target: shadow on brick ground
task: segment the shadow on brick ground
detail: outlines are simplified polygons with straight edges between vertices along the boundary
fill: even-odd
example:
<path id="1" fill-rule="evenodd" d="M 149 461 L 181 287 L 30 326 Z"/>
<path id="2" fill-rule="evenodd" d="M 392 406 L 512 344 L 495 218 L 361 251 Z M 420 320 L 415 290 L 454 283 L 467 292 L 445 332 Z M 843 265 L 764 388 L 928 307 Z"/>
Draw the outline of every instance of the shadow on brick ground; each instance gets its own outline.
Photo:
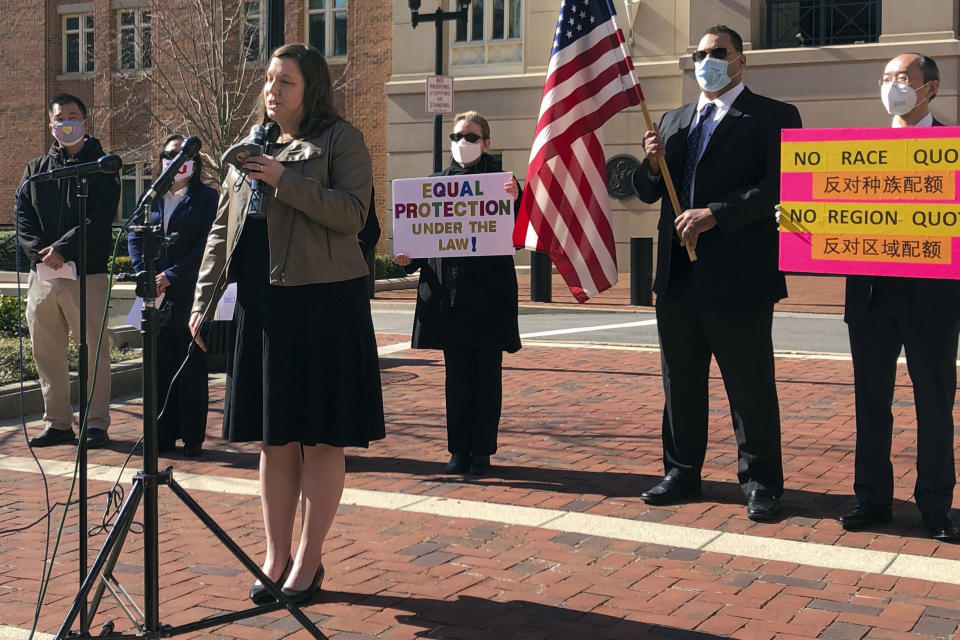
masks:
<path id="1" fill-rule="evenodd" d="M 571 638 L 590 638 L 594 640 L 634 639 L 641 638 L 672 640 L 720 640 L 721 636 L 700 632 L 629 620 L 614 616 L 580 611 L 521 600 L 499 602 L 471 596 L 460 596 L 452 600 L 440 600 L 427 598 L 360 594 L 340 591 L 323 591 L 322 601 L 377 608 L 408 611 L 410 615 L 397 615 L 397 621 L 401 624 L 423 628 L 413 636 L 423 638 L 467 640 L 488 640 L 492 638 L 514 638 L 518 640 L 527 640 Z M 321 602 L 315 612 L 323 614 Z"/>
<path id="2" fill-rule="evenodd" d="M 640 494 L 660 480 L 662 476 L 608 471 L 595 472 L 539 467 L 511 466 L 497 462 L 488 476 L 480 477 L 443 475 L 439 473 L 443 463 L 406 458 L 367 456 L 358 457 L 347 456 L 347 473 L 400 474 L 416 477 L 439 484 L 459 484 L 489 487 L 492 491 L 499 487 L 505 487 L 556 494 L 589 495 L 618 499 L 639 498 Z M 783 509 L 778 522 L 794 518 L 804 518 L 813 520 L 837 518 L 856 506 L 856 498 L 852 495 L 793 490 L 788 487 L 783 495 Z M 866 531 L 908 537 L 927 538 L 926 532 L 919 526 L 920 516 L 913 502 L 894 500 L 895 521 Z M 703 480 L 703 501 L 720 504 L 745 505 L 745 499 L 737 483 Z M 561 510 L 586 511 L 599 501 L 573 500 L 569 508 Z"/>

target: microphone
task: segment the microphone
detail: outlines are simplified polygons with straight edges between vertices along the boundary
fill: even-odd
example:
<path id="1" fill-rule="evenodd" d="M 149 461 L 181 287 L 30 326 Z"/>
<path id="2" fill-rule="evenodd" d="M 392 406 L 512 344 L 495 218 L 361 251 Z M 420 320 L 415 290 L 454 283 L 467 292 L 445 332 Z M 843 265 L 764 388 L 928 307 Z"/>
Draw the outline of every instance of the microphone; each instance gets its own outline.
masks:
<path id="1" fill-rule="evenodd" d="M 274 122 L 271 122 L 265 127 L 259 124 L 253 125 L 251 129 L 251 143 L 258 146 L 262 149 L 262 154 L 268 154 L 281 133 L 279 125 Z M 250 186 L 252 190 L 257 190 L 262 187 L 257 180 L 253 179 Z"/>
<path id="2" fill-rule="evenodd" d="M 119 172 L 123 165 L 122 160 L 119 156 L 111 154 L 103 156 L 96 161 L 75 164 L 34 175 L 29 178 L 29 181 L 38 182 L 84 176 L 93 172 L 115 173 Z"/>
<path id="3" fill-rule="evenodd" d="M 180 151 L 167 168 L 141 197 L 137 205 L 139 207 L 148 205 L 158 198 L 163 196 L 170 188 L 184 162 L 196 156 L 202 145 L 200 139 L 194 136 L 189 136 L 183 142 Z"/>

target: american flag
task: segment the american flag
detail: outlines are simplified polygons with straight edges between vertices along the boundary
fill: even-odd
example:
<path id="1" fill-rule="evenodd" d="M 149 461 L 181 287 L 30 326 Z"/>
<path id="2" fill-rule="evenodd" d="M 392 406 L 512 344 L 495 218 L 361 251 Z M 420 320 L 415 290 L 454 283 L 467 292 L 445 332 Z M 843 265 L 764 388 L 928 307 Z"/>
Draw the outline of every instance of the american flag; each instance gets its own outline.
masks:
<path id="1" fill-rule="evenodd" d="M 616 257 L 607 191 L 605 161 L 599 128 L 611 117 L 622 109 L 642 102 L 643 98 L 622 32 L 617 25 L 612 0 L 562 0 L 537 126 L 526 176 L 526 185 L 513 237 L 515 246 L 548 252 L 577 301 L 583 302 L 617 283 Z"/>

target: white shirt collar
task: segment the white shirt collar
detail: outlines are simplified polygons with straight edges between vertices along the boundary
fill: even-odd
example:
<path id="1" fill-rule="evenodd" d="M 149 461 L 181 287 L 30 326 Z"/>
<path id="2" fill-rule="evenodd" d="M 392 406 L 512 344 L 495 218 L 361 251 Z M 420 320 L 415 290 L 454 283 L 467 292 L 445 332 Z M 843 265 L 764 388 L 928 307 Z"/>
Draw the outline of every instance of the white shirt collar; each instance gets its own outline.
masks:
<path id="1" fill-rule="evenodd" d="M 933 126 L 933 118 L 932 113 L 928 112 L 921 120 L 916 123 L 915 127 L 928 127 Z M 906 125 L 901 125 L 896 116 L 892 121 L 892 128 L 901 128 Z"/>
<path id="2" fill-rule="evenodd" d="M 702 91 L 698 100 L 697 113 L 709 102 L 713 102 L 716 106 L 718 112 L 726 113 L 735 101 L 746 88 L 742 81 L 732 88 L 713 100 L 708 99 Z"/>

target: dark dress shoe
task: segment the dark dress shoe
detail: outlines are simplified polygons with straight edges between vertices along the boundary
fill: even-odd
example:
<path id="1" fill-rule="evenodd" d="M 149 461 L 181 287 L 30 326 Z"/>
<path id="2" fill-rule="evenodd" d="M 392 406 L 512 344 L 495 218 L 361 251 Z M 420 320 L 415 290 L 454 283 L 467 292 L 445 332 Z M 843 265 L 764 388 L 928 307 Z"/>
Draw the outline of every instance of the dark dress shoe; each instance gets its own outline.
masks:
<path id="1" fill-rule="evenodd" d="M 261 605 L 268 604 L 275 601 L 274 597 L 268 591 L 258 580 L 249 591 L 249 598 L 256 604 Z M 280 585 L 284 582 L 292 567 L 293 561 L 289 557 L 282 574 L 274 583 Z"/>
<path id="2" fill-rule="evenodd" d="M 46 447 L 61 444 L 73 444 L 76 440 L 75 435 L 72 429 L 63 430 L 50 427 L 46 427 L 40 434 L 29 439 L 29 445 L 32 447 Z"/>
<path id="3" fill-rule="evenodd" d="M 109 440 L 109 437 L 107 433 L 104 429 L 96 428 L 88 428 L 86 438 L 87 448 L 91 449 L 103 447 Z"/>
<path id="4" fill-rule="evenodd" d="M 445 473 L 450 474 L 462 474 L 466 473 L 470 466 L 470 456 L 467 454 L 458 454 L 456 453 L 451 455 L 450 459 L 445 467 Z"/>
<path id="5" fill-rule="evenodd" d="M 960 530 L 945 511 L 931 511 L 922 513 L 922 522 L 932 538 L 941 541 L 954 542 L 960 540 Z"/>
<path id="6" fill-rule="evenodd" d="M 301 604 L 309 601 L 319 589 L 325 574 L 325 570 L 322 564 L 319 567 L 311 584 L 307 589 L 300 591 L 283 587 L 282 592 L 290 600 L 292 604 Z"/>
<path id="7" fill-rule="evenodd" d="M 747 497 L 747 514 L 749 519 L 760 522 L 772 520 L 777 516 L 780 510 L 780 498 L 767 489 L 755 489 L 750 492 Z"/>
<path id="8" fill-rule="evenodd" d="M 490 456 L 488 455 L 473 455 L 471 458 L 470 464 L 468 472 L 471 475 L 480 476 L 489 473 L 491 469 Z"/>
<path id="9" fill-rule="evenodd" d="M 647 504 L 654 505 L 665 505 L 686 500 L 687 499 L 700 497 L 701 493 L 700 487 L 691 487 L 683 484 L 679 477 L 667 475 L 659 483 L 641 494 L 640 496 Z"/>
<path id="10" fill-rule="evenodd" d="M 851 512 L 840 517 L 839 522 L 844 529 L 848 531 L 859 531 L 880 524 L 892 521 L 892 507 L 880 507 L 867 503 L 863 503 L 854 508 Z"/>
<path id="11" fill-rule="evenodd" d="M 203 452 L 202 449 L 202 444 L 197 444 L 193 445 L 185 444 L 183 448 L 183 456 L 192 458 L 201 457 Z"/>

